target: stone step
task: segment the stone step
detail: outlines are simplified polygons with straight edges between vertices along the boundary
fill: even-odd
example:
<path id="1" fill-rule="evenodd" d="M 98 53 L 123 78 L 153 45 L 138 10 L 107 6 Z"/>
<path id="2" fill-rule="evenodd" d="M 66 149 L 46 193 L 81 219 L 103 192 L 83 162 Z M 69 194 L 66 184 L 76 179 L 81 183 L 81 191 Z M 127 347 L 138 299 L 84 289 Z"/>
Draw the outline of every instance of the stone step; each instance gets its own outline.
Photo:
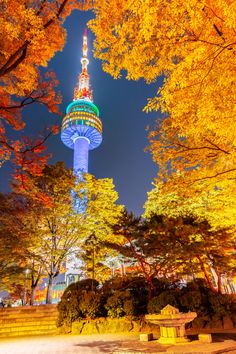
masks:
<path id="1" fill-rule="evenodd" d="M 32 318 L 36 320 L 37 321 L 43 320 L 44 318 L 48 318 L 50 320 L 56 320 L 58 316 L 59 315 L 54 315 L 46 316 L 48 315 L 34 316 L 30 315 L 26 316 L 17 315 L 14 317 L 4 317 L 0 316 L 0 322 L 3 321 L 13 322 L 14 321 L 19 319 L 23 321 L 27 321 L 29 319 L 33 320 L 32 319 Z"/>
<path id="2" fill-rule="evenodd" d="M 14 322 L 5 322 L 1 323 L 0 321 L 0 331 L 2 327 L 3 328 L 12 327 L 16 327 L 23 326 L 21 327 L 28 326 L 39 326 L 47 324 L 50 325 L 56 325 L 56 320 L 49 320 L 45 319 L 45 320 L 36 321 L 33 319 L 29 319 L 26 321 L 23 322 L 18 320 Z"/>
<path id="3" fill-rule="evenodd" d="M 0 313 L 0 318 L 12 318 L 20 316 L 24 317 L 31 316 L 35 317 L 44 316 L 54 316 L 58 315 L 58 312 L 40 312 L 36 313 L 32 312 L 27 313 L 21 312 L 16 312 L 14 313 L 7 314 L 3 313 Z"/>
<path id="4" fill-rule="evenodd" d="M 22 307 L 20 308 L 8 308 L 0 309 L 0 314 L 5 314 L 10 315 L 16 313 L 51 313 L 55 313 L 57 312 L 57 308 L 47 308 L 31 307 Z"/>
<path id="5" fill-rule="evenodd" d="M 0 320 L 5 319 L 24 318 L 30 318 L 28 317 L 34 318 L 38 318 L 49 317 L 54 318 L 58 316 L 58 313 L 40 313 L 34 314 L 36 313 L 27 313 L 29 314 L 21 313 L 14 313 L 16 314 L 4 315 L 0 314 Z"/>
<path id="6" fill-rule="evenodd" d="M 23 336 L 27 336 L 42 335 L 53 335 L 58 333 L 58 332 L 57 328 L 53 329 L 46 329 L 40 330 L 42 329 L 37 329 L 25 330 L 25 331 L 20 329 L 17 331 L 10 331 L 0 332 L 0 338 Z"/>
<path id="7" fill-rule="evenodd" d="M 29 331 L 40 330 L 44 331 L 47 330 L 56 329 L 57 328 L 55 324 L 46 324 L 42 325 L 43 324 L 36 326 L 29 325 L 27 326 L 20 326 L 8 327 L 4 327 L 0 328 L 0 333 L 9 332 L 18 332 L 19 330 L 22 331 Z"/>
<path id="8" fill-rule="evenodd" d="M 6 324 L 23 323 L 25 322 L 26 323 L 30 321 L 39 322 L 46 322 L 44 321 L 56 322 L 58 317 L 58 316 L 49 317 L 45 316 L 37 317 L 31 316 L 27 317 L 23 317 L 19 316 L 20 317 L 10 318 L 0 318 L 0 325 L 2 326 Z"/>
<path id="9" fill-rule="evenodd" d="M 16 313 L 16 314 L 8 316 L 2 316 L 0 313 L 0 320 L 11 320 L 17 318 L 27 319 L 28 318 L 47 318 L 57 318 L 58 314 L 59 313 L 51 314 L 46 314 L 38 313 L 37 315 L 35 314 L 26 314 Z"/>
<path id="10" fill-rule="evenodd" d="M 44 306 L 34 306 L 36 307 L 29 306 L 14 308 L 8 308 L 0 309 L 0 337 L 35 335 L 42 334 L 56 334 L 57 330 L 56 323 L 58 315 L 56 305 L 46 305 Z"/>

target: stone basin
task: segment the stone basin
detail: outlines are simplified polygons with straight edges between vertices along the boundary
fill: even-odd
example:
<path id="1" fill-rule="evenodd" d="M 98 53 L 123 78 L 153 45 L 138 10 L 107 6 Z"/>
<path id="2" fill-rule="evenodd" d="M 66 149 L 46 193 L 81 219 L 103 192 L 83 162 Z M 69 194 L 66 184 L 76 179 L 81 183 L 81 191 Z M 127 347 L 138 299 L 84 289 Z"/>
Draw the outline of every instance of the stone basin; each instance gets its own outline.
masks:
<path id="1" fill-rule="evenodd" d="M 190 322 L 198 316 L 195 312 L 181 313 L 178 309 L 170 305 L 168 305 L 162 309 L 160 314 L 154 314 L 146 315 L 145 318 L 147 321 L 160 326 L 160 337 L 158 342 L 164 344 L 171 344 L 184 343 L 188 341 L 188 340 L 185 334 L 185 324 Z"/>

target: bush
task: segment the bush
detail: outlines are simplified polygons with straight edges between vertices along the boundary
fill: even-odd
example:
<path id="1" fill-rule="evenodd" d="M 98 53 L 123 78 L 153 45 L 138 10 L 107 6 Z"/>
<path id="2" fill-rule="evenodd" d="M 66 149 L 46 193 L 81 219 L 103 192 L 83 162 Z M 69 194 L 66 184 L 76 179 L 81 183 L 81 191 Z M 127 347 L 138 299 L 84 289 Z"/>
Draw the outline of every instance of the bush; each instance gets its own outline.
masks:
<path id="1" fill-rule="evenodd" d="M 212 317 L 214 316 L 219 318 L 220 319 L 224 318 L 223 317 L 232 313 L 233 307 L 232 297 L 231 295 L 223 294 L 212 293 L 210 294 L 209 295 L 210 311 L 209 315 Z"/>
<path id="2" fill-rule="evenodd" d="M 92 288 L 97 288 L 99 284 L 97 281 L 90 279 L 84 279 L 86 280 L 79 281 L 68 286 L 65 290 L 63 294 L 60 302 L 57 307 L 58 307 L 59 314 L 57 322 L 57 326 L 59 327 L 63 325 L 70 327 L 71 323 L 79 318 L 83 318 L 89 316 L 96 316 L 99 312 L 101 299 L 99 295 L 92 291 Z M 86 311 L 85 308 L 85 303 L 87 307 L 88 306 Z"/>
<path id="3" fill-rule="evenodd" d="M 179 298 L 180 308 L 181 306 L 180 310 L 184 312 L 193 311 L 197 312 L 199 316 L 199 314 L 204 314 L 206 313 L 206 309 L 207 299 L 205 295 L 199 291 L 197 290 L 190 290 L 186 289 L 186 290 L 181 291 L 181 295 Z"/>
<path id="4" fill-rule="evenodd" d="M 164 291 L 159 295 L 153 298 L 148 302 L 148 306 L 147 307 L 148 313 L 160 313 L 160 312 L 163 308 L 169 304 L 170 305 L 178 308 L 179 307 L 178 300 L 179 293 L 177 291 L 167 290 L 165 291 Z"/>
<path id="5" fill-rule="evenodd" d="M 100 294 L 93 291 L 86 292 L 88 291 L 84 290 L 80 297 L 79 302 L 79 309 L 81 312 L 81 317 L 85 318 L 89 318 L 93 319 L 102 315 L 103 313 L 102 298 Z"/>
<path id="6" fill-rule="evenodd" d="M 137 300 L 136 302 L 129 290 L 121 291 L 123 290 L 116 290 L 113 295 L 108 298 L 105 307 L 107 311 L 107 315 L 110 317 L 115 318 L 119 318 L 125 316 L 132 316 L 136 314 L 137 304 Z"/>
<path id="7" fill-rule="evenodd" d="M 125 278 L 117 277 L 105 282 L 101 290 L 108 303 L 106 306 L 107 310 L 109 308 L 110 312 L 108 313 L 112 313 L 111 307 L 115 310 L 115 305 L 113 306 L 108 299 L 113 298 L 113 301 L 117 302 L 121 301 L 119 305 L 117 303 L 117 312 L 122 313 L 119 315 L 108 315 L 111 317 L 119 317 L 127 315 L 138 315 L 147 313 L 148 292 L 148 288 L 145 279 L 140 277 L 127 277 Z M 124 300 L 119 300 L 116 298 L 122 297 L 121 293 L 125 293 L 123 294 Z M 122 311 L 118 310 L 118 308 L 122 308 Z M 134 307 L 135 305 L 135 309 L 131 309 Z"/>
<path id="8" fill-rule="evenodd" d="M 185 312 L 190 310 L 197 312 L 199 318 L 203 317 L 209 321 L 212 317 L 216 318 L 221 319 L 225 316 L 235 313 L 234 306 L 235 304 L 233 295 L 216 293 L 207 287 L 202 279 L 196 279 L 195 281 L 188 284 L 187 288 L 183 289 L 183 294 L 180 298 L 181 309 Z"/>

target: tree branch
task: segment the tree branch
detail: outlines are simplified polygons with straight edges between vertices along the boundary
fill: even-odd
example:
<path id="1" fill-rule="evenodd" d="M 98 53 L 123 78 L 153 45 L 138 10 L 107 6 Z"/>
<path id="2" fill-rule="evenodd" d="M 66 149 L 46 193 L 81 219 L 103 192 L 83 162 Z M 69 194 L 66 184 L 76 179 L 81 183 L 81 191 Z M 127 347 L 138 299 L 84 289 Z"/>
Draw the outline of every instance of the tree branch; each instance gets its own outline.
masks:
<path id="1" fill-rule="evenodd" d="M 0 68 L 0 77 L 3 76 L 8 73 L 15 69 L 25 58 L 27 53 L 27 49 L 30 43 L 30 41 L 26 40 L 21 47 L 16 50 L 8 59 L 6 63 Z M 56 20 L 59 18 L 62 12 L 63 11 L 68 0 L 63 0 L 57 12 L 54 16 L 54 17 L 49 20 L 43 27 L 46 29 Z M 41 10 L 40 11 L 39 9 L 38 14 L 40 14 Z M 42 5 L 44 1 L 43 1 L 41 5 Z"/>
<path id="2" fill-rule="evenodd" d="M 208 146 L 194 147 L 187 146 L 178 142 L 171 143 L 177 146 L 181 147 L 186 150 L 178 151 L 181 152 L 189 151 L 200 150 L 205 150 L 205 149 L 209 150 L 220 151 L 226 154 L 230 155 L 230 152 L 227 151 L 221 148 L 207 139 L 205 139 L 208 143 L 212 145 L 213 147 Z"/>
<path id="3" fill-rule="evenodd" d="M 36 98 L 31 97 L 27 97 L 21 101 L 18 105 L 4 106 L 0 106 L 0 110 L 1 109 L 5 110 L 18 109 L 31 104 L 38 100 L 38 99 L 43 97 L 43 94 L 42 96 L 34 97 Z M 28 99 L 28 103 L 27 101 Z"/>
<path id="4" fill-rule="evenodd" d="M 25 41 L 25 42 L 16 52 L 11 55 L 7 61 L 0 69 L 0 77 L 6 74 L 16 68 L 25 58 L 27 50 L 27 47 L 29 43 L 29 41 Z"/>
<path id="5" fill-rule="evenodd" d="M 63 0 L 63 1 L 60 6 L 57 13 L 56 13 L 54 17 L 49 20 L 45 25 L 44 23 L 44 27 L 45 29 L 49 27 L 51 24 L 52 23 L 55 21 L 56 18 L 57 20 L 64 9 L 66 4 L 69 1 L 67 0 Z"/>
<path id="6" fill-rule="evenodd" d="M 202 180 L 211 179 L 219 176 L 224 174 L 236 171 L 236 168 L 232 168 L 234 169 L 231 169 L 224 171 L 216 173 L 215 175 L 203 177 L 198 179 L 196 179 L 192 182 L 187 184 L 191 185 L 195 184 L 194 183 Z"/>

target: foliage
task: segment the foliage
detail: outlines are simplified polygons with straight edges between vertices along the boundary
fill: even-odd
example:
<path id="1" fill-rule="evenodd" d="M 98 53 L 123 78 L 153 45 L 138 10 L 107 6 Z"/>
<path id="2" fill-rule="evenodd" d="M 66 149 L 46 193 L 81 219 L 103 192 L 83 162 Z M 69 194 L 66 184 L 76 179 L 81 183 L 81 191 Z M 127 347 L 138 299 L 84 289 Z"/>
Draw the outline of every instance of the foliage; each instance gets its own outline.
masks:
<path id="1" fill-rule="evenodd" d="M 231 313 L 232 305 L 233 305 L 232 296 L 224 294 L 218 294 L 210 293 L 209 299 L 209 303 L 211 310 L 211 315 L 217 315 L 217 317 L 222 318 L 225 316 L 229 315 Z"/>
<path id="2" fill-rule="evenodd" d="M 132 296 L 129 290 L 116 290 L 113 295 L 110 296 L 107 300 L 105 307 L 106 308 L 108 317 L 117 318 L 124 317 L 122 316 L 135 315 L 136 313 L 136 308 L 137 302 Z"/>
<path id="3" fill-rule="evenodd" d="M 213 230 L 207 221 L 199 221 L 192 217 L 185 217 L 171 218 L 159 216 L 153 216 L 148 222 L 148 230 L 145 235 L 145 242 L 156 242 L 159 257 L 165 259 L 166 265 L 170 264 L 171 268 L 163 269 L 163 274 L 173 276 L 179 274 L 180 277 L 184 275 L 200 274 L 204 275 L 205 280 L 209 287 L 214 291 L 222 292 L 222 285 L 221 278 L 223 274 L 231 275 L 235 270 L 236 264 L 233 255 L 235 241 L 231 230 L 224 228 Z M 215 287 L 214 281 L 212 273 L 212 269 L 214 270 L 217 278 L 217 286 Z"/>
<path id="4" fill-rule="evenodd" d="M 58 305 L 58 309 L 59 313 L 57 324 L 59 326 L 65 325 L 69 325 L 77 319 L 88 316 L 93 318 L 99 313 L 100 305 L 100 297 L 93 291 L 92 293 L 92 287 L 97 288 L 99 284 L 96 280 L 90 279 L 84 279 L 68 286 L 64 292 L 62 296 L 61 300 Z M 92 308 L 89 307 L 92 305 Z"/>
<path id="5" fill-rule="evenodd" d="M 50 128 L 36 139 L 21 136 L 16 140 L 11 140 L 11 130 L 22 130 L 25 125 L 22 115 L 24 108 L 32 104 L 37 103 L 46 106 L 50 113 L 59 113 L 58 106 L 61 102 L 61 95 L 56 90 L 58 83 L 54 73 L 40 69 L 47 66 L 49 61 L 54 57 L 57 52 L 62 50 L 66 39 L 66 30 L 62 27 L 67 16 L 75 9 L 84 10 L 90 9 L 93 3 L 89 0 L 54 0 L 50 1 L 38 0 L 34 1 L 30 0 L 2 0 L 0 6 L 0 25 L 1 29 L 0 40 L 0 165 L 5 161 L 10 159 L 16 167 L 16 177 L 24 176 L 26 170 L 36 174 L 40 173 L 49 157 L 45 153 L 46 148 L 44 144 L 50 135 L 59 132 L 56 126 Z"/>
<path id="6" fill-rule="evenodd" d="M 25 249 L 30 245 L 30 240 L 27 234 L 17 232 L 22 225 L 20 214 L 21 210 L 18 204 L 14 199 L 15 204 L 13 204 L 13 199 L 11 195 L 6 195 L 0 194 L 0 271 L 1 287 L 10 286 L 11 283 L 17 283 L 17 279 L 19 282 L 20 275 L 25 269 L 26 262 L 26 258 Z"/>
<path id="7" fill-rule="evenodd" d="M 125 316 L 137 316 L 146 313 L 159 313 L 168 303 L 183 312 L 193 311 L 198 313 L 198 320 L 205 324 L 213 319 L 221 319 L 225 316 L 233 316 L 235 309 L 235 300 L 233 295 L 223 294 L 215 294 L 211 289 L 207 288 L 201 279 L 196 279 L 192 282 L 188 283 L 184 286 L 177 285 L 173 286 L 172 282 L 158 282 L 158 295 L 152 299 L 148 300 L 146 285 L 144 279 L 132 278 L 123 279 L 118 277 L 105 282 L 102 286 L 98 286 L 98 283 L 92 279 L 86 279 L 70 285 L 65 291 L 58 306 L 59 313 L 58 326 L 64 325 L 70 328 L 72 322 L 78 319 L 87 318 L 95 318 L 101 316 L 105 316 L 113 318 L 119 318 Z M 91 291 L 93 287 L 96 291 Z M 145 303 L 145 307 L 140 306 Z M 146 296 L 142 295 L 146 292 Z"/>
<path id="8" fill-rule="evenodd" d="M 215 188 L 209 191 L 201 191 L 201 194 L 184 196 L 178 194 L 174 189 L 168 192 L 164 183 L 157 181 L 153 184 L 154 188 L 148 193 L 148 197 L 144 205 L 145 212 L 144 212 L 143 217 L 149 220 L 153 214 L 176 218 L 192 216 L 198 221 L 207 220 L 214 229 L 225 227 L 235 229 L 236 206 L 232 197 L 224 190 Z"/>
<path id="9" fill-rule="evenodd" d="M 207 304 L 207 296 L 198 289 L 192 290 L 187 289 L 187 290 L 182 292 L 181 296 L 179 298 L 179 303 L 183 311 L 184 312 L 193 311 L 197 312 L 199 318 L 200 315 L 201 316 L 206 315 L 207 309 L 210 306 L 206 306 Z"/>
<path id="10" fill-rule="evenodd" d="M 96 179 L 93 175 L 87 173 L 84 177 L 84 182 L 79 185 L 78 190 L 85 190 L 86 197 L 88 201 L 87 205 L 86 214 L 86 225 L 89 235 L 95 234 L 93 235 L 100 241 L 105 239 L 108 240 L 112 238 L 112 227 L 117 221 L 121 214 L 123 210 L 123 206 L 116 204 L 119 196 L 114 187 L 113 180 L 109 178 Z"/>
<path id="11" fill-rule="evenodd" d="M 123 278 L 117 278 L 108 280 L 103 283 L 102 286 L 98 286 L 98 281 L 91 279 L 86 279 L 70 285 L 65 291 L 58 306 L 59 313 L 58 326 L 67 325 L 65 326 L 70 327 L 71 323 L 77 319 L 86 318 L 94 318 L 104 316 L 115 318 L 126 316 L 134 316 L 146 313 L 147 299 L 147 291 L 144 279 L 130 277 L 122 279 Z"/>
<path id="12" fill-rule="evenodd" d="M 10 209 L 3 212 L 3 219 L 9 230 L 12 230 L 22 242 L 26 240 L 28 244 L 22 244 L 22 249 L 18 247 L 24 258 L 24 266 L 31 270 L 32 290 L 36 285 L 43 271 L 49 278 L 47 297 L 47 303 L 51 302 L 53 280 L 61 271 L 65 261 L 78 252 L 79 248 L 86 248 L 85 240 L 92 230 L 101 242 L 103 237 L 108 237 L 112 226 L 123 207 L 115 204 L 118 195 L 111 180 L 107 179 L 96 180 L 93 176 L 85 176 L 86 182 L 86 187 L 83 182 L 75 184 L 75 178 L 72 171 L 66 169 L 63 163 L 58 162 L 56 165 L 45 167 L 41 176 L 36 176 L 28 175 L 28 186 L 27 190 L 19 188 L 18 184 L 15 184 L 15 193 L 12 194 L 9 201 Z M 80 197 L 82 189 L 86 190 L 87 196 L 87 209 L 85 214 L 77 213 L 73 207 L 73 203 L 72 188 Z M 9 216 L 9 212 L 16 216 L 17 223 L 15 222 L 14 227 L 8 222 L 12 221 L 12 216 Z M 101 251 L 100 260 L 106 257 L 106 253 Z"/>
<path id="13" fill-rule="evenodd" d="M 195 288 L 195 291 L 191 290 L 191 284 L 188 284 L 187 289 L 183 289 L 183 296 L 180 297 L 180 305 L 185 307 L 182 308 L 186 310 L 196 311 L 198 313 L 198 317 L 203 319 L 209 322 L 214 319 L 222 320 L 224 316 L 229 316 L 233 318 L 235 311 L 235 298 L 233 294 L 221 294 L 213 292 L 210 289 L 200 285 Z M 187 296 L 189 297 L 189 301 L 188 305 L 183 303 L 183 298 Z M 194 296 L 191 302 L 191 296 L 193 292 L 194 292 Z M 199 301 L 195 301 L 196 296 Z"/>
<path id="14" fill-rule="evenodd" d="M 78 256 L 82 262 L 81 269 L 84 273 L 86 278 L 89 274 L 91 278 L 95 279 L 95 278 L 99 281 L 103 281 L 109 277 L 111 273 L 110 268 L 106 264 L 106 260 L 104 263 L 104 258 L 109 252 L 103 241 L 99 239 L 93 234 L 87 237 L 86 237 L 84 241 L 81 249 Z"/>
<path id="15" fill-rule="evenodd" d="M 106 266 L 106 261 L 109 257 L 116 256 L 117 252 L 116 253 L 106 246 L 106 243 L 113 239 L 113 225 L 116 224 L 123 210 L 123 206 L 118 204 L 117 205 L 118 195 L 115 189 L 112 179 L 107 178 L 97 179 L 93 176 L 89 174 L 84 175 L 84 182 L 81 182 L 78 188 L 78 192 L 83 189 L 84 193 L 83 196 L 85 196 L 87 200 L 87 204 L 85 220 L 86 234 L 81 245 L 80 256 L 84 263 L 83 267 L 87 276 L 88 274 L 94 278 L 104 281 L 106 279 L 110 276 L 110 269 Z"/>
<path id="16" fill-rule="evenodd" d="M 161 310 L 168 304 L 178 308 L 178 302 L 176 298 L 177 292 L 176 292 L 172 290 L 167 290 L 162 292 L 157 296 L 152 298 L 148 303 L 148 308 L 147 306 L 148 312 L 149 313 L 160 313 Z"/>
<path id="17" fill-rule="evenodd" d="M 186 0 L 162 0 L 152 1 L 114 0 L 108 1 L 102 0 L 95 2 L 95 18 L 89 24 L 95 35 L 95 55 L 103 61 L 103 68 L 117 79 L 126 70 L 128 79 L 137 80 L 143 78 L 148 82 L 156 81 L 159 76 L 164 76 L 163 84 L 155 97 L 148 100 L 146 111 L 159 111 L 156 127 L 149 133 L 150 147 L 154 161 L 159 164 L 159 177 L 166 182 L 167 191 L 184 192 L 186 196 L 210 189 L 216 185 L 235 201 L 235 159 L 236 155 L 235 138 L 235 46 L 235 2 L 230 0 L 202 0 L 198 1 Z"/>
<path id="18" fill-rule="evenodd" d="M 102 284 L 101 292 L 107 300 L 107 304 L 105 306 L 109 312 L 111 317 L 118 317 L 128 315 L 138 315 L 146 313 L 146 309 L 148 296 L 148 287 L 146 279 L 142 277 L 136 277 L 133 275 L 129 276 L 112 278 Z"/>
<path id="19" fill-rule="evenodd" d="M 134 259 L 135 263 L 132 268 L 138 274 L 142 274 L 146 279 L 149 286 L 149 296 L 152 297 L 156 295 L 156 288 L 154 284 L 154 278 L 168 279 L 174 281 L 186 275 L 200 274 L 204 275 L 206 281 L 213 291 L 222 292 L 222 286 L 221 277 L 225 274 L 231 276 L 235 270 L 236 264 L 233 256 L 235 247 L 234 232 L 230 229 L 226 227 L 220 227 L 213 229 L 209 223 L 203 218 L 199 218 L 187 213 L 180 216 L 171 217 L 159 215 L 152 215 L 146 220 L 142 220 L 124 212 L 123 215 L 114 227 L 114 241 L 109 245 L 116 249 L 128 259 Z M 217 287 L 215 285 L 212 273 L 213 268 L 217 278 Z M 160 209 L 164 207 L 160 204 Z M 152 207 L 149 201 L 150 209 Z M 173 207 L 173 216 L 175 211 Z"/>
<path id="20" fill-rule="evenodd" d="M 43 171 L 43 175 L 38 177 L 30 177 L 29 190 L 22 195 L 22 226 L 18 232 L 24 232 L 32 237 L 31 246 L 27 248 L 29 263 L 33 260 L 38 262 L 38 266 L 42 266 L 49 279 L 49 283 L 47 295 L 47 303 L 51 302 L 52 283 L 54 278 L 58 275 L 63 264 L 81 238 L 82 234 L 84 221 L 82 216 L 74 212 L 72 205 L 72 201 L 71 190 L 75 181 L 72 171 L 66 170 L 62 163 L 58 163 L 54 166 L 46 166 Z"/>
<path id="21" fill-rule="evenodd" d="M 133 263 L 132 270 L 133 273 L 139 274 L 141 273 L 146 279 L 149 286 L 149 293 L 155 293 L 155 288 L 153 284 L 153 279 L 157 274 L 160 268 L 159 263 L 155 257 L 157 254 L 152 252 L 152 248 L 153 244 L 150 248 L 149 243 L 145 242 L 143 237 L 144 233 L 147 229 L 145 223 L 141 219 L 136 217 L 131 213 L 124 211 L 118 221 L 113 228 L 114 236 L 112 241 L 107 244 L 113 249 L 117 250 L 128 259 L 131 264 Z"/>
<path id="22" fill-rule="evenodd" d="M 81 316 L 84 318 L 90 318 L 92 319 L 100 316 L 105 312 L 103 311 L 102 310 L 102 299 L 101 295 L 93 291 L 84 291 L 80 299 L 79 308 L 81 312 Z"/>
<path id="23" fill-rule="evenodd" d="M 194 281 L 188 284 L 184 287 L 170 290 L 166 290 L 162 291 L 158 296 L 151 299 L 148 303 L 148 313 L 158 313 L 168 304 L 169 304 L 177 308 L 182 312 L 190 312 L 188 311 L 196 312 L 198 316 L 195 322 L 205 324 L 208 322 L 210 323 L 213 318 L 222 320 L 224 316 L 233 316 L 235 307 L 235 301 L 233 295 L 225 294 L 219 294 L 215 293 L 210 289 L 206 287 L 202 284 L 201 279 L 197 279 Z"/>

